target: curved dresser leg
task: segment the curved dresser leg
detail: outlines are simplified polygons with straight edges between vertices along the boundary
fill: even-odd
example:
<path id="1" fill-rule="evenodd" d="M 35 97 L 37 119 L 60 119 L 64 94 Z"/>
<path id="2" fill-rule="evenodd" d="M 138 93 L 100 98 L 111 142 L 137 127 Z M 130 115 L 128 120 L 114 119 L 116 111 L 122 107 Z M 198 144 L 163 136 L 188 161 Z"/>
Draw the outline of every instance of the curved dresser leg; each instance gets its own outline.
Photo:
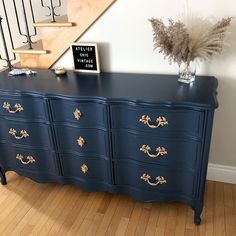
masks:
<path id="1" fill-rule="evenodd" d="M 195 209 L 194 212 L 194 221 L 195 225 L 200 225 L 201 221 L 201 214 L 202 210 L 199 209 Z"/>
<path id="2" fill-rule="evenodd" d="M 2 185 L 6 185 L 7 183 L 5 174 L 0 166 L 0 173 L 1 183 Z"/>

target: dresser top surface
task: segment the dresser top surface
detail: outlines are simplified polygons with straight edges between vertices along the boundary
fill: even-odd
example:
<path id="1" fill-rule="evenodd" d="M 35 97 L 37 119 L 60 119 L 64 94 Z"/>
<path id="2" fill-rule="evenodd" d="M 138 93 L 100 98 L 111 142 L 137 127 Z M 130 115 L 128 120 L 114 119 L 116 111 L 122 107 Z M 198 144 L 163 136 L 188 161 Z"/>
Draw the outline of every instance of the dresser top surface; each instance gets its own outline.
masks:
<path id="1" fill-rule="evenodd" d="M 102 73 L 98 74 L 78 73 L 68 70 L 67 75 L 61 76 L 55 75 L 53 71 L 49 70 L 37 69 L 37 74 L 28 76 L 17 76 L 9 77 L 7 70 L 0 73 L 0 91 L 10 93 L 33 93 L 51 95 L 62 95 L 71 97 L 90 98 L 97 98 L 106 99 L 114 101 L 119 100 L 126 100 L 138 102 L 146 102 L 155 103 L 195 105 L 213 107 L 217 107 L 218 105 L 216 97 L 217 82 L 216 78 L 209 76 L 197 76 L 193 84 L 185 84 L 177 81 L 177 75 L 144 74 L 122 73 Z"/>

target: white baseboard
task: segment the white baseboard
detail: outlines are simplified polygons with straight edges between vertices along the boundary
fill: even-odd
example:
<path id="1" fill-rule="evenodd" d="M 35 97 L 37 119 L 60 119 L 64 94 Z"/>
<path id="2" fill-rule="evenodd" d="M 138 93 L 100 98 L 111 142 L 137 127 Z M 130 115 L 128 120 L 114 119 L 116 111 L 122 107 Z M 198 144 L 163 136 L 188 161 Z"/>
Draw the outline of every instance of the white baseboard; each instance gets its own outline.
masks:
<path id="1" fill-rule="evenodd" d="M 217 164 L 209 163 L 208 166 L 207 179 L 210 180 L 222 182 L 234 184 L 236 184 L 236 167 L 232 166 L 219 165 Z"/>

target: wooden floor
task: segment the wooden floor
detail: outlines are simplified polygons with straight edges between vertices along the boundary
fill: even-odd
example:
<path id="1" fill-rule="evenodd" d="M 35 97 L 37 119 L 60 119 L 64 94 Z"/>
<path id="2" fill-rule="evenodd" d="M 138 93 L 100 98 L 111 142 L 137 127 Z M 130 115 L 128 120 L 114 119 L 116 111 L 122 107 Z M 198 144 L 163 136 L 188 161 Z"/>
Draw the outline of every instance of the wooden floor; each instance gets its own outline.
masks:
<path id="1" fill-rule="evenodd" d="M 202 216 L 202 224 L 198 226 L 193 225 L 193 213 L 191 209 L 184 204 L 178 203 L 167 204 L 161 203 L 151 203 L 145 204 L 136 202 L 129 197 L 122 195 L 114 195 L 107 193 L 89 193 L 68 185 L 63 186 L 55 184 L 38 184 L 28 179 L 19 176 L 12 172 L 7 172 L 8 185 L 4 186 L 0 186 L 0 236 L 17 235 L 64 235 L 149 235 L 162 235 L 179 236 L 184 235 L 188 236 L 195 235 L 217 235 L 221 236 L 236 235 L 236 185 L 227 184 L 210 181 L 207 182 L 205 200 L 205 207 Z"/>

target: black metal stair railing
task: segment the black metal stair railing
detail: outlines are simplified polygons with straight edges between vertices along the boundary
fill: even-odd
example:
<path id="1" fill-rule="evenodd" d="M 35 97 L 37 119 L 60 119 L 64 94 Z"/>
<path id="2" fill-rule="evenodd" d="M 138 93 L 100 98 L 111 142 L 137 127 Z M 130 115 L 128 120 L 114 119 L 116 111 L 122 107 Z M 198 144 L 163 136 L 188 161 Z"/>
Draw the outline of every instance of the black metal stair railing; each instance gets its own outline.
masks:
<path id="1" fill-rule="evenodd" d="M 33 26 L 33 23 L 35 23 L 35 16 L 33 7 L 32 0 L 12 0 L 10 3 L 13 7 L 13 14 L 15 15 L 17 27 L 20 35 L 25 37 L 27 39 L 23 43 L 28 45 L 28 49 L 33 49 L 33 44 L 36 43 L 32 41 L 32 37 L 37 36 L 37 32 L 36 27 Z M 0 6 L 0 13 L 3 17 L 0 16 L 0 34 L 1 42 L 3 45 L 4 53 L 0 53 L 0 60 L 6 61 L 7 67 L 12 68 L 12 61 L 16 60 L 16 56 L 15 53 L 9 53 L 16 48 L 14 48 L 12 30 L 11 32 L 12 24 L 10 28 L 9 18 L 10 14 L 7 13 L 6 5 L 4 0 L 2 0 L 2 9 Z M 49 15 L 46 16 L 51 16 L 52 22 L 56 22 L 55 16 L 56 17 L 61 15 L 55 13 L 55 9 L 62 6 L 62 0 L 47 0 L 48 3 L 46 5 L 45 0 L 40 0 L 41 6 L 47 8 L 49 11 Z M 11 11 L 12 6 L 11 9 L 8 5 L 9 11 Z M 9 1 L 7 2 L 9 5 Z"/>
<path id="2" fill-rule="evenodd" d="M 0 60 L 2 60 L 6 61 L 7 65 L 4 67 L 8 67 L 11 71 L 12 66 L 11 61 L 16 59 L 15 54 L 14 55 L 13 53 L 14 57 L 15 58 L 11 59 L 10 58 L 7 45 L 5 35 L 3 30 L 2 21 L 3 18 L 0 15 L 0 31 L 2 39 L 3 47 L 4 47 L 5 57 L 7 58 L 3 58 L 1 54 L 0 55 Z"/>
<path id="3" fill-rule="evenodd" d="M 24 0 L 21 0 L 21 5 L 23 17 L 23 19 L 25 26 L 25 33 L 23 33 L 21 24 L 20 24 L 22 21 L 23 20 L 19 18 L 19 5 L 17 6 L 15 0 L 13 0 L 13 4 L 16 18 L 17 25 L 19 32 L 20 35 L 26 37 L 26 41 L 22 43 L 27 44 L 28 44 L 29 48 L 29 49 L 33 49 L 32 45 L 34 42 L 32 41 L 32 37 L 37 35 L 37 32 L 35 27 L 32 27 L 33 31 L 33 33 L 30 32 L 29 23 L 35 23 L 34 10 L 33 12 L 32 1 L 30 0 L 28 0 L 29 4 L 31 18 L 31 20 L 29 15 L 27 15 L 26 6 Z"/>
<path id="4" fill-rule="evenodd" d="M 16 60 L 16 56 L 15 53 L 12 53 L 12 58 L 10 58 L 9 52 L 14 49 L 14 47 L 12 35 L 10 26 L 9 21 L 7 14 L 5 2 L 5 0 L 2 0 L 3 11 L 5 16 L 6 27 L 9 39 L 9 43 L 7 45 L 6 35 L 6 31 L 4 34 L 3 19 L 0 15 L 0 30 L 2 41 L 3 46 L 5 55 L 5 57 L 4 59 L 0 53 L 0 60 L 6 61 L 7 65 L 3 67 L 7 67 L 11 70 L 13 66 L 12 65 L 12 61 Z"/>
<path id="5" fill-rule="evenodd" d="M 47 5 L 45 5 L 44 0 L 41 0 L 41 3 L 42 7 L 48 8 L 49 10 L 49 15 L 46 16 L 51 16 L 52 20 L 52 22 L 56 22 L 55 17 L 57 16 L 61 16 L 57 14 L 56 15 L 55 10 L 56 8 L 61 7 L 62 3 L 61 4 L 61 0 L 58 0 L 58 4 L 56 5 L 54 5 L 53 0 L 49 0 L 49 4 Z"/>

